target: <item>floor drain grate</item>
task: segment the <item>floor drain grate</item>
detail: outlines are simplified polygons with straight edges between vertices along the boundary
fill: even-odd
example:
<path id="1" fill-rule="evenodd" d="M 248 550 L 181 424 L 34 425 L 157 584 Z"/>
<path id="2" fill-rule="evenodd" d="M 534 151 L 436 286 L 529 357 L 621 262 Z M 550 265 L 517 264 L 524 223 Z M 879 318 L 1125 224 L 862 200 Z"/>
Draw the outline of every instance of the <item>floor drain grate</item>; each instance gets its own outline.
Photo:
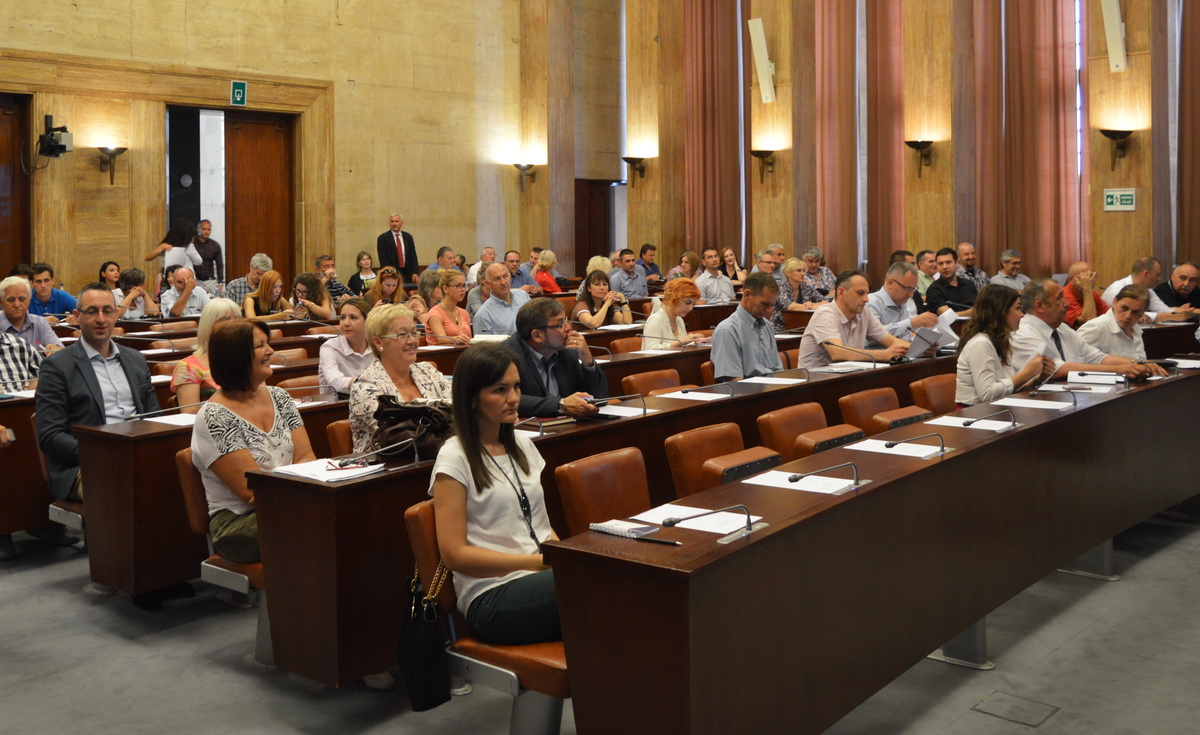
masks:
<path id="1" fill-rule="evenodd" d="M 1037 728 L 1057 712 L 1060 708 L 999 691 L 995 691 L 976 704 L 972 709 L 979 712 L 1031 727 Z"/>

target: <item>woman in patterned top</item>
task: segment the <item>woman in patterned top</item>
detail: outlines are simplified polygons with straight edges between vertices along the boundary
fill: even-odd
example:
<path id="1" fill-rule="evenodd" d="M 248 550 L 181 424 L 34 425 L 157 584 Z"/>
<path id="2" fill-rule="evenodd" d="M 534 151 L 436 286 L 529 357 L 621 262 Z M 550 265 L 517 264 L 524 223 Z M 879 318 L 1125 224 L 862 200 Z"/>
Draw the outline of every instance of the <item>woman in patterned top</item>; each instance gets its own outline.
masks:
<path id="1" fill-rule="evenodd" d="M 822 265 L 824 258 L 822 250 L 815 246 L 809 246 L 803 252 L 801 256 L 806 265 L 803 282 L 804 292 L 797 295 L 807 301 L 831 301 L 836 293 L 836 277 L 830 269 Z"/>
<path id="2" fill-rule="evenodd" d="M 781 285 L 772 317 L 772 321 L 777 333 L 786 329 L 784 312 L 791 311 L 814 310 L 822 304 L 820 295 L 805 283 L 806 268 L 805 262 L 799 258 L 791 257 L 782 265 L 784 280 Z"/>
<path id="3" fill-rule="evenodd" d="M 349 408 L 354 451 L 362 452 L 372 448 L 372 442 L 377 426 L 374 416 L 380 395 L 392 395 L 401 403 L 430 399 L 451 400 L 450 384 L 432 363 L 415 361 L 422 334 L 417 330 L 413 312 L 405 305 L 384 305 L 373 308 L 368 316 L 366 325 L 367 339 L 378 361 L 367 368 L 351 386 Z"/>
<path id="4" fill-rule="evenodd" d="M 246 472 L 316 459 L 297 408 L 285 390 L 264 384 L 272 373 L 268 326 L 262 321 L 237 318 L 219 323 L 209 338 L 213 379 L 222 387 L 200 409 L 192 434 L 193 463 L 201 472 L 208 505 L 213 548 L 230 561 L 248 563 L 260 561 L 254 493 L 247 487 Z"/>
<path id="5" fill-rule="evenodd" d="M 202 310 L 197 332 L 196 349 L 194 353 L 177 363 L 172 378 L 171 389 L 175 394 L 182 413 L 198 413 L 200 406 L 195 404 L 208 400 L 220 387 L 212 378 L 209 357 L 209 343 L 212 332 L 217 323 L 241 316 L 241 311 L 234 302 L 228 299 L 220 298 L 210 300 Z"/>

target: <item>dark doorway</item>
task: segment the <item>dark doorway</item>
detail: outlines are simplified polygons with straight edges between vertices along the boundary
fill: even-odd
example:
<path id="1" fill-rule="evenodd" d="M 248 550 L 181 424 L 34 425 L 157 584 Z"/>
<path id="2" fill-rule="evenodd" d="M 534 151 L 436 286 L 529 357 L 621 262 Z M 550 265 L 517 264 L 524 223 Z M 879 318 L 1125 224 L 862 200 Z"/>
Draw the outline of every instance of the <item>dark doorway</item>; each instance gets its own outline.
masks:
<path id="1" fill-rule="evenodd" d="M 226 253 L 227 271 L 231 277 L 245 272 L 251 257 L 259 251 L 272 257 L 275 269 L 288 281 L 298 272 L 294 258 L 293 183 L 293 115 L 226 111 L 225 116 L 226 219 Z"/>
<path id="2" fill-rule="evenodd" d="M 13 266 L 20 262 L 29 263 L 31 255 L 29 236 L 29 202 L 30 180 L 24 169 L 23 160 L 30 161 L 32 148 L 29 137 L 29 97 L 0 94 L 0 278 L 6 275 Z M 33 161 L 24 165 L 33 166 L 37 161 Z"/>
<path id="3" fill-rule="evenodd" d="M 619 183 L 611 181 L 577 179 L 575 183 L 575 260 L 578 271 L 582 272 L 590 258 L 596 255 L 608 256 L 614 247 L 613 219 L 614 213 L 614 187 Z"/>
<path id="4" fill-rule="evenodd" d="M 202 217 L 200 191 L 201 187 L 200 152 L 200 110 L 195 108 L 175 107 L 168 107 L 167 125 L 168 165 L 168 223 L 184 217 L 197 225 Z"/>

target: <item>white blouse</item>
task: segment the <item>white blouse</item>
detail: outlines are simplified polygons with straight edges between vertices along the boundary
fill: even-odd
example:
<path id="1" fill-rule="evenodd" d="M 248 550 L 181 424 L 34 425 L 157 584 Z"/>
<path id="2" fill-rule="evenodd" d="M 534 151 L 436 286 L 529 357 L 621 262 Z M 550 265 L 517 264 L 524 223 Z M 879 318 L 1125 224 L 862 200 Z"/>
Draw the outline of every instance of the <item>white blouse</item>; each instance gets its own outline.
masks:
<path id="1" fill-rule="evenodd" d="M 658 307 L 649 317 L 646 321 L 643 328 L 642 350 L 658 349 L 678 349 L 682 347 L 680 340 L 686 339 L 688 333 L 684 321 L 681 317 L 675 317 L 673 330 L 666 308 Z"/>
<path id="2" fill-rule="evenodd" d="M 1014 391 L 1013 377 L 1017 371 L 1013 364 L 1003 365 L 990 339 L 984 334 L 976 334 L 961 349 L 957 362 L 957 375 L 955 397 L 956 402 L 968 405 L 990 402 L 1005 397 Z"/>
<path id="3" fill-rule="evenodd" d="M 325 341 L 319 352 L 319 381 L 322 386 L 330 386 L 338 394 L 349 395 L 351 381 L 359 376 L 371 365 L 376 362 L 376 358 L 369 345 L 366 345 L 363 353 L 355 353 L 344 336 L 339 335 Z"/>
<path id="4" fill-rule="evenodd" d="M 1076 332 L 1085 342 L 1106 354 L 1138 360 L 1145 360 L 1146 356 L 1142 334 L 1145 328 L 1138 323 L 1133 326 L 1133 337 L 1127 336 L 1118 325 L 1111 310 L 1101 316 L 1086 322 Z"/>

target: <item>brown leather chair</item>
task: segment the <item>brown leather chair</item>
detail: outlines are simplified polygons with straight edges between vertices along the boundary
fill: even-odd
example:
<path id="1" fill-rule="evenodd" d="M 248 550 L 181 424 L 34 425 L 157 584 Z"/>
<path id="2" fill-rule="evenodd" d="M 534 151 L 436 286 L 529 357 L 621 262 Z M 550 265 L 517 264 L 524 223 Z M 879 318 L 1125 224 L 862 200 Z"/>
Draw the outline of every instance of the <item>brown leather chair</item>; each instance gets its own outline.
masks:
<path id="1" fill-rule="evenodd" d="M 123 327 L 113 327 L 112 330 L 112 336 L 124 336 L 126 332 Z"/>
<path id="2" fill-rule="evenodd" d="M 173 374 L 178 363 L 178 361 L 167 361 L 163 362 L 153 362 L 149 363 L 152 375 L 171 375 Z"/>
<path id="3" fill-rule="evenodd" d="M 680 379 L 677 369 L 664 369 L 632 374 L 622 378 L 622 394 L 639 394 L 643 396 L 653 395 L 652 391 L 664 391 L 669 392 L 680 388 Z"/>
<path id="4" fill-rule="evenodd" d="M 651 315 L 653 308 L 654 304 L 653 299 L 649 299 L 640 304 L 640 310 L 647 316 Z"/>
<path id="5" fill-rule="evenodd" d="M 86 529 L 85 507 L 82 501 L 68 498 L 54 501 L 48 506 L 48 520 L 61 524 L 66 528 L 84 533 Z M 33 439 L 32 444 L 37 455 L 44 483 L 48 489 L 49 476 L 46 461 L 37 439 L 38 433 L 36 418 L 36 411 L 30 415 L 30 421 Z"/>
<path id="6" fill-rule="evenodd" d="M 326 432 L 331 454 L 334 458 L 352 454 L 353 445 L 349 419 L 343 419 L 326 424 Z"/>
<path id="7" fill-rule="evenodd" d="M 337 334 L 337 327 L 330 325 L 325 326 L 320 326 L 309 328 L 306 332 L 307 335 L 327 334 Z"/>
<path id="8" fill-rule="evenodd" d="M 781 352 L 781 356 L 786 357 L 783 361 L 785 369 L 795 369 L 799 367 L 799 347 Z"/>
<path id="9" fill-rule="evenodd" d="M 452 619 L 447 653 L 450 673 L 510 694 L 514 694 L 509 733 L 540 732 L 557 732 L 560 726 L 563 701 L 571 696 L 563 643 L 559 641 L 516 646 L 486 643 L 472 636 L 464 618 L 457 611 L 457 602 L 453 584 L 447 579 L 436 600 L 444 619 Z M 427 500 L 410 507 L 405 513 L 405 522 L 423 588 L 429 590 L 440 560 L 433 500 Z"/>
<path id="10" fill-rule="evenodd" d="M 302 360 L 308 359 L 308 353 L 306 349 L 302 348 L 292 348 L 294 349 L 276 350 L 272 358 L 273 364 L 279 364 L 280 360 L 275 360 L 281 356 L 289 364 Z"/>
<path id="11" fill-rule="evenodd" d="M 161 322 L 152 324 L 148 327 L 148 331 L 163 332 L 170 332 L 194 330 L 198 328 L 198 321 L 190 321 Z"/>
<path id="12" fill-rule="evenodd" d="M 651 505 L 648 490 L 644 459 L 641 449 L 627 447 L 569 462 L 556 468 L 555 476 L 566 519 L 569 534 L 574 535 L 588 530 L 590 524 L 616 519 L 623 519 L 649 509 Z"/>
<path id="13" fill-rule="evenodd" d="M 149 349 L 190 350 L 194 350 L 198 341 L 198 337 L 194 336 L 178 337 L 154 341 L 149 343 Z"/>
<path id="14" fill-rule="evenodd" d="M 820 404 L 813 402 L 794 405 L 764 414 L 757 419 L 758 429 L 764 446 L 780 453 L 785 463 L 865 437 L 865 433 L 857 427 L 845 423 L 829 427 Z"/>
<path id="15" fill-rule="evenodd" d="M 706 361 L 701 364 L 701 376 L 704 386 L 716 384 L 714 363 L 711 361 Z"/>
<path id="16" fill-rule="evenodd" d="M 840 397 L 839 406 L 844 422 L 863 429 L 869 437 L 881 432 L 932 418 L 931 412 L 919 406 L 911 406 L 899 408 L 897 395 L 893 388 L 888 387 L 866 390 Z"/>
<path id="17" fill-rule="evenodd" d="M 193 464 L 191 447 L 176 452 L 176 468 L 183 495 L 189 526 L 193 532 L 203 535 L 209 540 L 210 557 L 200 565 L 200 576 L 202 580 L 242 595 L 249 595 L 257 590 L 258 596 L 258 621 L 255 651 L 242 660 L 248 664 L 255 664 L 260 667 L 273 667 L 273 655 L 267 609 L 266 590 L 262 562 L 246 563 L 232 562 L 213 551 L 209 535 L 209 516 L 206 496 L 199 470 Z"/>
<path id="18" fill-rule="evenodd" d="M 721 484 L 724 471 L 732 467 L 778 455 L 778 453 L 765 447 L 756 447 L 745 449 L 740 429 L 736 423 L 722 423 L 682 432 L 666 438 L 664 446 L 677 497 L 685 497 Z"/>
<path id="19" fill-rule="evenodd" d="M 283 333 L 282 329 L 269 329 L 268 337 L 270 341 L 271 340 L 281 339 L 283 337 Z"/>
<path id="20" fill-rule="evenodd" d="M 930 377 L 910 383 L 910 389 L 914 399 L 914 404 L 930 411 L 936 416 L 942 415 L 956 410 L 957 404 L 955 400 L 956 386 L 956 374 L 949 373 Z"/>
<path id="21" fill-rule="evenodd" d="M 625 337 L 612 340 L 609 345 L 609 348 L 613 354 L 621 354 L 641 350 L 642 342 L 642 337 L 639 336 L 635 337 Z"/>
<path id="22" fill-rule="evenodd" d="M 295 378 L 286 379 L 281 381 L 277 384 L 279 388 L 287 389 L 293 399 L 308 396 L 320 395 L 320 375 L 308 375 Z"/>

